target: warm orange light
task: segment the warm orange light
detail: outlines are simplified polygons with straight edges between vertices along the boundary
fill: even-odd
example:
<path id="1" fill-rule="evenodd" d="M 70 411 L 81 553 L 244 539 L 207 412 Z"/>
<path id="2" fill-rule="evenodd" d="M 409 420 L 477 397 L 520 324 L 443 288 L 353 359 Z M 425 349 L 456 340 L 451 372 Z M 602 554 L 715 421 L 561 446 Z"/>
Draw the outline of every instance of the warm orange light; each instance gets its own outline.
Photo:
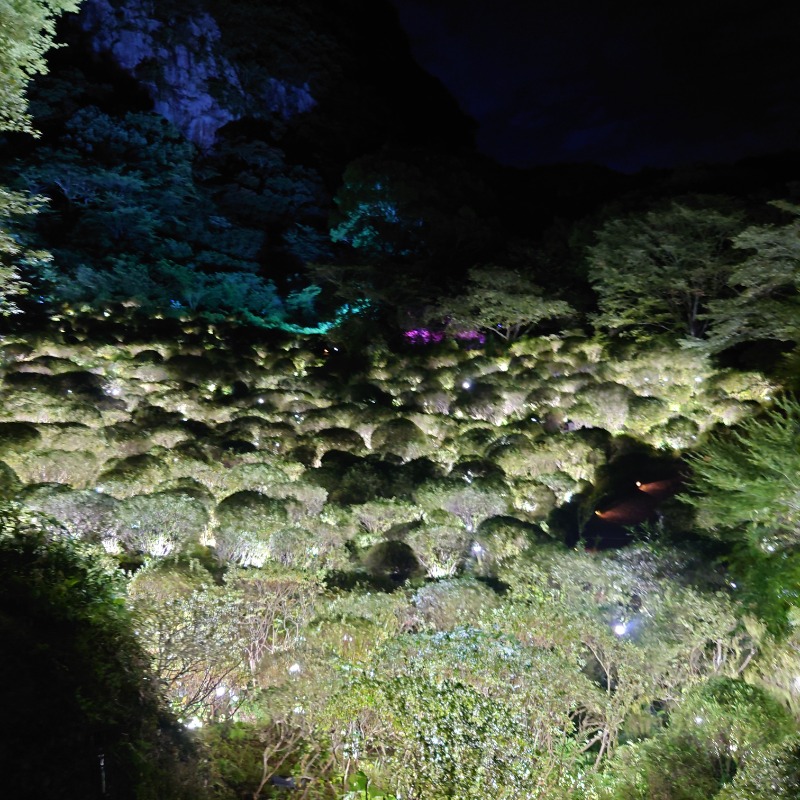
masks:
<path id="1" fill-rule="evenodd" d="M 669 492 L 672 488 L 674 484 L 674 480 L 664 480 L 660 481 L 656 481 L 643 484 L 637 481 L 637 485 L 641 491 L 651 494 L 657 494 Z"/>

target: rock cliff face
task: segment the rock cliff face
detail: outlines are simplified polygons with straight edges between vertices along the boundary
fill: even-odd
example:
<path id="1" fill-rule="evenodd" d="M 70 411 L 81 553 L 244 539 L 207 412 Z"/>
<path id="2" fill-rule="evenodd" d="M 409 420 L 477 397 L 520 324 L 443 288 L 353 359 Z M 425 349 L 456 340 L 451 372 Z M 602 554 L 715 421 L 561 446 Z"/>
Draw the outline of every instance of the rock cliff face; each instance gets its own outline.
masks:
<path id="1" fill-rule="evenodd" d="M 285 119 L 310 110 L 315 104 L 307 83 L 297 86 L 267 75 L 262 75 L 253 80 L 244 75 L 240 65 L 233 64 L 222 52 L 220 29 L 215 19 L 198 3 L 184 3 L 185 13 L 172 17 L 162 4 L 150 0 L 85 0 L 80 19 L 81 28 L 89 35 L 95 53 L 110 55 L 120 68 L 132 76 L 145 87 L 153 100 L 154 110 L 175 124 L 184 135 L 202 149 L 212 147 L 218 130 L 227 123 L 246 116 L 278 116 Z"/>
<path id="2" fill-rule="evenodd" d="M 101 59 L 109 59 L 145 89 L 154 108 L 204 151 L 214 147 L 224 126 L 240 121 L 254 136 L 265 137 L 302 163 L 314 166 L 336 184 L 345 164 L 364 153 L 375 151 L 386 143 L 470 149 L 474 127 L 440 83 L 417 66 L 390 0 L 84 0 L 79 18 L 81 49 L 87 46 Z"/>

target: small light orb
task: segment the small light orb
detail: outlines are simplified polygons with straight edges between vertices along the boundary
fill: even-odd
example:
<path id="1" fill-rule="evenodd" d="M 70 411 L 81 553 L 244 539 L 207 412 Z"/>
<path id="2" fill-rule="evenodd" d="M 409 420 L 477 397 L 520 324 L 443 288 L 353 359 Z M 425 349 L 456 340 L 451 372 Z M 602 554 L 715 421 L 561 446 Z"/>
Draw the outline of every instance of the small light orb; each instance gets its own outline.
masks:
<path id="1" fill-rule="evenodd" d="M 704 721 L 703 717 L 697 716 L 694 719 L 695 723 L 699 725 L 703 723 Z"/>
<path id="2" fill-rule="evenodd" d="M 472 385 L 471 381 L 465 379 L 462 383 L 462 388 L 466 389 L 470 389 Z"/>
<path id="3" fill-rule="evenodd" d="M 471 548 L 472 555 L 479 556 L 485 552 L 484 548 L 477 542 L 474 542 Z"/>
<path id="4" fill-rule="evenodd" d="M 617 636 L 621 636 L 625 634 L 627 630 L 627 625 L 623 622 L 618 622 L 613 625 L 613 631 Z"/>
<path id="5" fill-rule="evenodd" d="M 291 665 L 288 669 L 288 673 L 295 675 L 300 673 L 301 671 L 301 666 L 296 661 L 295 663 Z"/>
<path id="6" fill-rule="evenodd" d="M 222 697 L 226 692 L 226 688 L 223 686 L 218 686 L 215 691 L 216 696 L 218 697 Z"/>

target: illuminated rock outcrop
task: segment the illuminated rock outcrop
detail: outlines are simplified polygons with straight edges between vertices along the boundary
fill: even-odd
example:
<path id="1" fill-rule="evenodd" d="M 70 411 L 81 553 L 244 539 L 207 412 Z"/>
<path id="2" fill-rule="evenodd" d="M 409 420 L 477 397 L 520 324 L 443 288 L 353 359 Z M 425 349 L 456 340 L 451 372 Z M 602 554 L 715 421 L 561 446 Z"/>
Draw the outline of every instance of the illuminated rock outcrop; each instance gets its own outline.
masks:
<path id="1" fill-rule="evenodd" d="M 86 0 L 81 15 L 81 28 L 90 35 L 93 51 L 111 57 L 120 67 L 143 85 L 153 100 L 154 110 L 175 124 L 187 138 L 203 149 L 213 146 L 218 129 L 241 117 L 278 116 L 285 119 L 313 108 L 315 104 L 307 83 L 296 86 L 266 74 L 250 75 L 227 58 L 221 46 L 221 33 L 216 19 L 198 3 L 185 16 L 169 18 L 169 12 L 153 0 L 128 0 L 121 2 L 106 0 Z"/>

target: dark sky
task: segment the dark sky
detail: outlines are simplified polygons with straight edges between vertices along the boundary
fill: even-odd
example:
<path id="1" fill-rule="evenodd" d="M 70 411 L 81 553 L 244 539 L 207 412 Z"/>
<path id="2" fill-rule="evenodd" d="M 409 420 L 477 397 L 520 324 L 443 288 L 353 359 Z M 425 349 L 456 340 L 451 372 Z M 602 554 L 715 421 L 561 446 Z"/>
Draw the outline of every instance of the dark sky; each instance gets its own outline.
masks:
<path id="1" fill-rule="evenodd" d="M 465 111 L 479 122 L 479 148 L 503 163 L 521 166 L 559 162 L 593 162 L 632 172 L 644 167 L 735 160 L 744 156 L 800 147 L 800 3 L 768 0 L 670 0 L 551 0 L 394 0 L 418 61 L 453 93 Z"/>

